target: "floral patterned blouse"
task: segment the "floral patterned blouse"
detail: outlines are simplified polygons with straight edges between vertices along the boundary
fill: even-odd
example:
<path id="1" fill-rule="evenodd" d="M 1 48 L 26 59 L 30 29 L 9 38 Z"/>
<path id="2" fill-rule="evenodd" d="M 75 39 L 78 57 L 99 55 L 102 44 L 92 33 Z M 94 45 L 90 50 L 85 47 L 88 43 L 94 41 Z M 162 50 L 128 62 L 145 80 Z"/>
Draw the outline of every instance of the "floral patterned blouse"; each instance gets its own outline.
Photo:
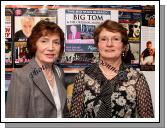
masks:
<path id="1" fill-rule="evenodd" d="M 74 88 L 73 93 L 70 112 L 70 117 L 75 117 L 80 118 L 78 117 L 87 118 L 137 118 L 135 117 L 144 118 L 153 118 L 154 114 L 152 104 L 151 96 L 148 84 L 143 74 L 138 71 L 126 66 L 125 63 L 121 65 L 118 73 L 115 77 L 110 80 L 109 80 L 103 75 L 101 70 L 98 65 L 99 64 L 96 64 L 90 67 L 89 67 L 84 70 L 79 72 L 79 73 L 75 78 Z"/>

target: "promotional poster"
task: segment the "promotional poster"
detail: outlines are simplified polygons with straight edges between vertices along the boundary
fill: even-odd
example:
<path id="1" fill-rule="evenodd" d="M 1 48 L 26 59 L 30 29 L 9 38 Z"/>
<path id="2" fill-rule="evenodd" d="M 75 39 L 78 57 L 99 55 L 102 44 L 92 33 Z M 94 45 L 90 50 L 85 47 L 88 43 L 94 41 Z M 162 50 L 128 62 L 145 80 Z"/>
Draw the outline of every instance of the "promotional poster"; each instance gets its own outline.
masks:
<path id="1" fill-rule="evenodd" d="M 155 26 L 155 6 L 153 5 L 146 5 L 148 6 L 143 6 L 142 9 L 142 26 L 156 27 Z"/>
<path id="2" fill-rule="evenodd" d="M 13 53 L 12 48 L 13 43 L 12 36 L 12 31 L 13 33 L 12 27 L 12 23 L 13 19 L 12 14 L 12 10 L 10 9 L 6 9 L 5 12 L 5 68 L 8 68 L 12 67 L 13 63 L 12 65 L 12 51 Z"/>
<path id="3" fill-rule="evenodd" d="M 89 66 L 93 63 L 97 63 L 99 56 L 98 51 L 94 43 L 93 35 L 94 33 L 95 28 L 104 21 L 108 19 L 112 19 L 113 20 L 118 21 L 118 11 L 116 10 L 99 10 L 80 9 L 76 10 L 66 9 L 58 9 L 58 14 L 59 18 L 58 22 L 65 32 L 65 48 L 63 56 L 60 65 L 63 68 L 69 68 L 71 69 L 71 73 L 73 73 L 73 71 L 72 70 L 79 67 L 84 68 Z M 66 24 L 63 27 L 62 23 Z M 60 16 L 59 14 L 65 14 Z"/>
<path id="4" fill-rule="evenodd" d="M 150 27 L 142 26 L 141 40 L 140 59 L 141 71 L 155 71 L 155 52 L 156 54 L 155 47 L 155 35 L 154 37 L 155 33 L 155 29 L 154 27 Z"/>
<path id="5" fill-rule="evenodd" d="M 138 9 L 137 11 L 136 9 L 136 12 L 128 10 L 126 11 L 119 11 L 119 23 L 121 23 L 126 30 L 128 35 L 129 40 L 128 40 L 129 42 L 128 51 L 129 49 L 128 53 L 132 54 L 128 56 L 130 60 L 129 65 L 135 68 L 139 68 L 139 56 L 140 46 L 141 38 L 140 40 L 141 30 L 141 14 Z"/>

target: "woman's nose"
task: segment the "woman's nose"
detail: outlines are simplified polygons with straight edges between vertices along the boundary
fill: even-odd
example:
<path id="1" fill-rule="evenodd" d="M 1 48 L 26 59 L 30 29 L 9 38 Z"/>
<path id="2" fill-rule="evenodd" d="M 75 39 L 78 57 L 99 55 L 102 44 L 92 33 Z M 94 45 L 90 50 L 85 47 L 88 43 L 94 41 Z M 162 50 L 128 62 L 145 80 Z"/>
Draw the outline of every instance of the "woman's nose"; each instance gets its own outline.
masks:
<path id="1" fill-rule="evenodd" d="M 53 43 L 51 41 L 48 46 L 49 51 L 50 50 L 53 50 Z"/>
<path id="2" fill-rule="evenodd" d="M 113 41 L 114 40 L 110 39 L 108 40 L 106 45 L 109 46 L 113 46 Z"/>

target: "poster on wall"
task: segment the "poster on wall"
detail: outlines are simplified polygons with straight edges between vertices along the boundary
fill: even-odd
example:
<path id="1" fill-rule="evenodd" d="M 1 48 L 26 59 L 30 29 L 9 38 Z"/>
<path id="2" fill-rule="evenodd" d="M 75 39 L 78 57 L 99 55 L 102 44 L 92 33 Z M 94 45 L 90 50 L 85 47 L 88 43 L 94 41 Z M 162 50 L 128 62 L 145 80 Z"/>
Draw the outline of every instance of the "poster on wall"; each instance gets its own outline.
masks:
<path id="1" fill-rule="evenodd" d="M 127 31 L 128 36 L 129 40 L 128 39 L 129 43 L 129 47 L 131 54 L 129 57 L 130 58 L 128 62 L 132 67 L 139 68 L 139 56 L 140 46 L 141 38 L 140 40 L 141 32 L 141 11 L 137 10 L 139 11 L 133 12 L 135 11 L 129 12 L 131 11 L 127 12 L 129 11 L 123 12 L 124 11 L 119 11 L 119 23 L 121 23 Z"/>
<path id="2" fill-rule="evenodd" d="M 155 27 L 155 6 L 153 5 L 149 5 L 145 6 L 142 6 L 142 26 Z"/>
<path id="3" fill-rule="evenodd" d="M 129 39 L 129 42 L 140 42 L 141 26 L 141 12 L 125 12 L 119 11 L 119 23 L 123 24 L 123 25 L 127 30 L 128 35 Z"/>
<path id="4" fill-rule="evenodd" d="M 12 48 L 12 42 L 13 44 L 12 35 L 12 30 L 13 32 L 12 27 L 12 23 L 13 19 L 12 15 L 13 15 L 12 9 L 5 9 L 5 67 L 7 68 L 11 68 L 12 66 L 12 62 L 13 64 L 12 60 L 13 56 L 12 58 L 12 51 L 13 53 Z"/>
<path id="5" fill-rule="evenodd" d="M 14 11 L 14 44 L 15 48 L 14 59 L 15 67 L 20 67 L 23 65 L 24 65 L 30 61 L 30 57 L 28 54 L 27 43 L 27 39 L 30 35 L 33 27 L 41 20 L 48 20 L 56 23 L 57 19 L 57 13 L 56 9 L 50 9 L 44 8 L 46 9 L 40 8 L 16 8 Z M 24 57 L 19 57 L 19 54 L 23 49 Z"/>
<path id="6" fill-rule="evenodd" d="M 71 71 L 74 68 L 80 68 L 78 67 L 84 68 L 89 66 L 94 63 L 98 62 L 99 53 L 94 43 L 93 34 L 96 27 L 103 22 L 108 19 L 111 19 L 115 21 L 118 21 L 118 11 L 114 10 L 113 11 L 105 10 L 98 10 L 80 9 L 76 10 L 68 9 L 58 9 L 58 23 L 63 29 L 65 32 L 65 47 L 64 54 L 61 61 L 61 66 L 62 68 L 71 67 Z M 59 14 L 64 14 L 63 16 Z M 64 24 L 64 25 L 61 24 L 65 23 Z"/>
<path id="7" fill-rule="evenodd" d="M 155 49 L 155 29 L 154 27 L 150 27 L 142 26 L 141 41 L 140 62 L 141 68 L 139 68 L 143 71 L 155 71 L 155 52 L 156 54 Z"/>
<path id="8" fill-rule="evenodd" d="M 14 45 L 14 50 L 15 54 L 14 52 L 15 59 L 15 63 L 18 65 L 21 65 L 29 62 L 30 58 L 28 54 L 27 46 L 27 42 L 15 42 Z"/>

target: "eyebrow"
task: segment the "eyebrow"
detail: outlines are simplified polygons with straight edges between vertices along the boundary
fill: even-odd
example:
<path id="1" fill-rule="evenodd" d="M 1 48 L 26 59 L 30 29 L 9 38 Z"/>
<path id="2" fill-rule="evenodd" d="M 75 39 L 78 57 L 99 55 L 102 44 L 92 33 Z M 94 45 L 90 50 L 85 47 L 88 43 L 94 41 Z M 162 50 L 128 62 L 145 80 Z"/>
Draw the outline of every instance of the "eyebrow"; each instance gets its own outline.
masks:
<path id="1" fill-rule="evenodd" d="M 48 40 L 50 38 L 48 37 L 41 37 L 41 39 Z M 59 41 L 61 39 L 54 39 L 54 41 Z"/>
<path id="2" fill-rule="evenodd" d="M 122 36 L 115 36 L 115 35 L 111 37 L 109 37 L 104 35 L 99 37 L 106 38 L 112 38 L 115 37 L 113 38 L 117 37 L 115 38 L 120 37 Z"/>

